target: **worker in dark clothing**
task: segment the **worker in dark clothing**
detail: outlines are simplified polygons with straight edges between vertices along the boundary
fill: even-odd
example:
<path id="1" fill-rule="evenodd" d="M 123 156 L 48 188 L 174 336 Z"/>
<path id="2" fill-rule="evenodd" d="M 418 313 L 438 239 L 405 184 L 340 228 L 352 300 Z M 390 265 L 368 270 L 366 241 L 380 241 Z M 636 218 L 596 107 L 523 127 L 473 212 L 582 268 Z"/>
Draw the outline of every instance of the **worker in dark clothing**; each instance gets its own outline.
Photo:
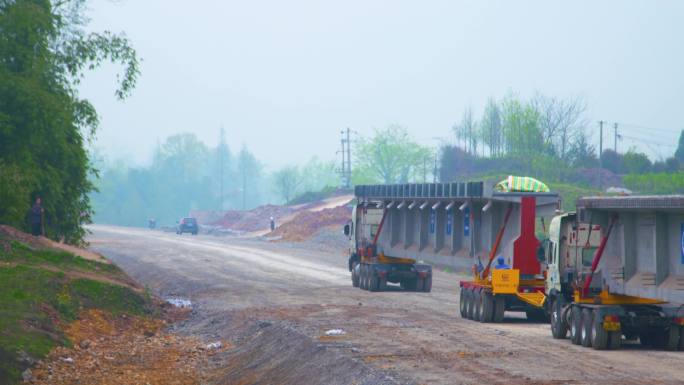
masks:
<path id="1" fill-rule="evenodd" d="M 275 230 L 275 220 L 273 216 L 271 216 L 270 219 L 270 230 L 273 231 Z"/>
<path id="2" fill-rule="evenodd" d="M 42 202 L 39 196 L 35 201 L 35 202 L 30 211 L 30 215 L 31 231 L 34 236 L 38 236 L 43 235 L 43 220 L 44 210 L 42 206 Z"/>
<path id="3" fill-rule="evenodd" d="M 511 267 L 505 263 L 505 260 L 503 256 L 499 255 L 497 258 L 497 263 L 494 267 L 494 269 L 511 269 Z"/>

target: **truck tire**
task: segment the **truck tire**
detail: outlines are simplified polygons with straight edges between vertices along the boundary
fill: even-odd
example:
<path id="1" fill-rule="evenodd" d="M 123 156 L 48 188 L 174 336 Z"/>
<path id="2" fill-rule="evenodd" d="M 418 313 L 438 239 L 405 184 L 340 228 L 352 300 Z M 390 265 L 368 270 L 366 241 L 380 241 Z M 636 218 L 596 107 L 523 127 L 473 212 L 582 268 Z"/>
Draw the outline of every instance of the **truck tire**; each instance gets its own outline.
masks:
<path id="1" fill-rule="evenodd" d="M 480 321 L 482 318 L 482 299 L 481 290 L 477 288 L 474 292 L 473 297 L 474 308 L 473 309 L 473 320 L 476 321 Z"/>
<path id="2" fill-rule="evenodd" d="M 378 291 L 386 291 L 387 289 L 387 281 L 386 277 L 384 277 L 378 279 Z"/>
<path id="3" fill-rule="evenodd" d="M 495 323 L 499 323 L 503 322 L 504 318 L 505 310 L 505 298 L 502 296 L 494 296 L 494 307 L 493 322 Z"/>
<path id="4" fill-rule="evenodd" d="M 679 346 L 680 338 L 680 327 L 673 325 L 666 331 L 665 340 L 665 344 L 664 349 L 670 351 L 674 351 L 678 350 Z"/>
<path id="5" fill-rule="evenodd" d="M 593 313 L 591 309 L 583 309 L 581 313 L 582 329 L 581 330 L 581 345 L 584 347 L 592 347 L 592 341 L 593 337 L 592 333 L 593 329 Z"/>
<path id="6" fill-rule="evenodd" d="M 614 350 L 618 350 L 621 348 L 622 336 L 622 332 L 620 331 L 616 331 L 614 332 L 610 332 L 609 337 L 609 349 Z"/>
<path id="7" fill-rule="evenodd" d="M 359 278 L 357 270 L 358 263 L 353 263 L 352 265 L 351 274 L 352 286 L 355 287 L 359 287 Z"/>
<path id="8" fill-rule="evenodd" d="M 425 278 L 421 278 L 419 277 L 415 279 L 415 287 L 411 290 L 421 292 L 423 291 L 423 287 L 425 282 Z"/>
<path id="9" fill-rule="evenodd" d="M 571 317 L 572 321 L 570 330 L 571 336 L 571 342 L 576 345 L 581 345 L 581 335 L 582 323 L 581 308 L 577 306 L 573 306 L 571 309 Z"/>
<path id="10" fill-rule="evenodd" d="M 483 316 L 481 322 L 489 323 L 493 321 L 494 313 L 494 300 L 493 295 L 489 292 L 483 292 Z"/>
<path id="11" fill-rule="evenodd" d="M 361 264 L 360 269 L 359 279 L 360 281 L 360 287 L 363 291 L 368 289 L 367 282 L 367 267 L 365 264 Z"/>
<path id="12" fill-rule="evenodd" d="M 467 289 L 461 286 L 460 291 L 459 306 L 459 310 L 461 317 L 462 318 L 466 318 L 467 310 L 466 312 L 467 307 L 466 298 L 466 293 Z"/>
<path id="13" fill-rule="evenodd" d="M 474 291 L 473 289 L 469 289 L 467 295 L 467 319 L 468 319 L 472 320 L 474 316 Z"/>
<path id="14" fill-rule="evenodd" d="M 680 327 L 680 339 L 679 343 L 678 348 L 680 351 L 684 351 L 684 327 Z"/>
<path id="15" fill-rule="evenodd" d="M 560 298 L 558 298 L 553 301 L 551 308 L 551 329 L 553 338 L 558 339 L 565 339 L 567 336 L 567 326 L 563 319 L 563 300 Z"/>
<path id="16" fill-rule="evenodd" d="M 369 291 L 374 292 L 378 291 L 379 283 L 379 278 L 375 270 L 371 267 L 368 272 L 369 276 Z"/>
<path id="17" fill-rule="evenodd" d="M 431 292 L 432 284 L 432 276 L 430 273 L 424 280 L 423 288 L 422 289 L 423 292 L 429 293 Z"/>
<path id="18" fill-rule="evenodd" d="M 609 334 L 603 327 L 603 322 L 602 318 L 598 316 L 598 312 L 594 310 L 593 314 L 592 331 L 592 339 L 591 343 L 593 348 L 597 350 L 605 350 L 609 348 Z"/>

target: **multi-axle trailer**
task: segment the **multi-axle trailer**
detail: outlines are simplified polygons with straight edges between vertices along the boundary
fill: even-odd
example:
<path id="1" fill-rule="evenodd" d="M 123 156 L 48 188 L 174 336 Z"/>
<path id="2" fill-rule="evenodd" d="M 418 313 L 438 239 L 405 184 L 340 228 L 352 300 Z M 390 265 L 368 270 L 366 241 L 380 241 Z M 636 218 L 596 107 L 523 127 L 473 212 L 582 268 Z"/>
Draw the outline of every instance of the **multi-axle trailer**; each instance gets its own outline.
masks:
<path id="1" fill-rule="evenodd" d="M 397 283 L 408 290 L 431 291 L 432 267 L 416 261 L 423 260 L 446 265 L 458 265 L 457 261 L 471 261 L 472 279 L 460 281 L 460 312 L 462 317 L 484 322 L 502 322 L 505 311 L 524 311 L 531 320 L 550 320 L 553 338 L 570 338 L 573 343 L 597 349 L 618 349 L 624 341 L 639 339 L 640 344 L 674 350 L 684 350 L 684 204 L 684 196 L 584 197 L 577 201 L 577 213 L 559 212 L 559 195 L 552 193 L 520 192 L 497 192 L 493 187 L 482 182 L 357 186 L 353 220 L 344 228 L 351 241 L 349 264 L 354 286 L 374 291 L 387 289 L 387 283 Z M 499 270 L 491 263 L 502 257 L 507 267 Z"/>
<path id="2" fill-rule="evenodd" d="M 481 260 L 487 256 L 495 243 L 500 244 L 503 251 L 514 251 L 524 254 L 527 259 L 512 262 L 516 271 L 522 268 L 523 277 L 539 274 L 539 264 L 536 258 L 536 245 L 540 242 L 534 237 L 535 215 L 552 215 L 558 207 L 558 195 L 553 193 L 507 193 L 495 192 L 494 187 L 483 182 L 453 183 L 440 183 L 387 185 L 356 185 L 355 192 L 357 202 L 352 214 L 352 221 L 344 228 L 351 241 L 349 263 L 353 285 L 373 291 L 386 289 L 387 282 L 398 283 L 407 290 L 431 291 L 432 271 L 430 265 L 416 262 L 422 260 L 447 265 L 456 264 L 456 260 Z M 509 225 L 505 234 L 499 235 L 500 229 L 505 221 Z M 511 299 L 506 305 L 512 308 L 521 305 Z M 521 290 L 519 298 L 532 298 Z M 536 264 L 536 268 L 524 264 Z"/>
<path id="3" fill-rule="evenodd" d="M 568 213 L 556 216 L 552 221 L 546 246 L 548 267 L 546 288 L 547 308 L 551 315 L 551 327 L 554 338 L 566 338 L 569 330 L 572 343 L 599 349 L 618 349 L 624 340 L 639 340 L 642 345 L 684 351 L 684 250 L 684 196 L 625 196 L 621 197 L 592 197 L 580 198 L 577 203 L 577 213 Z"/>

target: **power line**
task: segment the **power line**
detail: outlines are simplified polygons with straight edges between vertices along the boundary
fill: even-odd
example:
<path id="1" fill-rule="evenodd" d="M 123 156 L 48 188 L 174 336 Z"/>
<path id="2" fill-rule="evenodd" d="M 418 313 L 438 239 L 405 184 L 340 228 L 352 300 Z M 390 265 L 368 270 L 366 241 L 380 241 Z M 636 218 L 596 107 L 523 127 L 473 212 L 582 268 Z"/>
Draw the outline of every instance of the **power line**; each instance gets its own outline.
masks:
<path id="1" fill-rule="evenodd" d="M 659 146 L 663 146 L 676 148 L 677 146 L 676 144 L 666 143 L 662 142 L 654 141 L 650 139 L 641 137 L 634 136 L 621 134 L 620 137 L 628 139 L 638 141 L 642 143 L 646 143 Z"/>
<path id="2" fill-rule="evenodd" d="M 635 124 L 620 122 L 615 122 L 618 123 L 622 126 L 637 128 L 643 129 L 651 131 L 658 131 L 670 133 L 675 134 L 677 134 L 681 132 L 681 130 L 672 129 L 660 128 L 646 126 Z"/>

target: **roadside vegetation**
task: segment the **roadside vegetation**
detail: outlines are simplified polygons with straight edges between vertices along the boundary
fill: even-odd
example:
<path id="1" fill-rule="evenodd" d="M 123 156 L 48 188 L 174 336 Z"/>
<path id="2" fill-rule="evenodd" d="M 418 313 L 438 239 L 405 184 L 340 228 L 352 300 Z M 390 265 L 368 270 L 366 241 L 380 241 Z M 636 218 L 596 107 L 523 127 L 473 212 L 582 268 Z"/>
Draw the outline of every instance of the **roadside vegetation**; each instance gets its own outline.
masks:
<path id="1" fill-rule="evenodd" d="M 73 342 L 64 334 L 64 328 L 79 317 L 79 313 L 92 309 L 98 309 L 112 315 L 125 314 L 148 317 L 155 315 L 156 310 L 149 295 L 135 286 L 129 278 L 115 265 L 87 260 L 62 251 L 37 249 L 0 233 L 0 331 L 0 384 L 14 384 L 21 380 L 23 372 L 45 356 L 56 346 L 72 346 Z"/>
<path id="2" fill-rule="evenodd" d="M 122 65 L 123 69 L 115 92 L 118 99 L 124 100 L 135 86 L 139 74 L 138 57 L 125 36 L 108 32 L 86 32 L 85 0 L 47 1 L 16 0 L 0 2 L 0 101 L 0 168 L 0 222 L 20 228 L 27 228 L 25 216 L 35 197 L 42 197 L 45 210 L 45 232 L 48 237 L 74 243 L 81 243 L 85 234 L 82 224 L 90 222 L 92 212 L 89 195 L 93 188 L 90 177 L 98 172 L 91 167 L 85 144 L 94 138 L 98 125 L 98 115 L 93 105 L 87 100 L 79 97 L 78 84 L 86 72 L 107 61 Z"/>

